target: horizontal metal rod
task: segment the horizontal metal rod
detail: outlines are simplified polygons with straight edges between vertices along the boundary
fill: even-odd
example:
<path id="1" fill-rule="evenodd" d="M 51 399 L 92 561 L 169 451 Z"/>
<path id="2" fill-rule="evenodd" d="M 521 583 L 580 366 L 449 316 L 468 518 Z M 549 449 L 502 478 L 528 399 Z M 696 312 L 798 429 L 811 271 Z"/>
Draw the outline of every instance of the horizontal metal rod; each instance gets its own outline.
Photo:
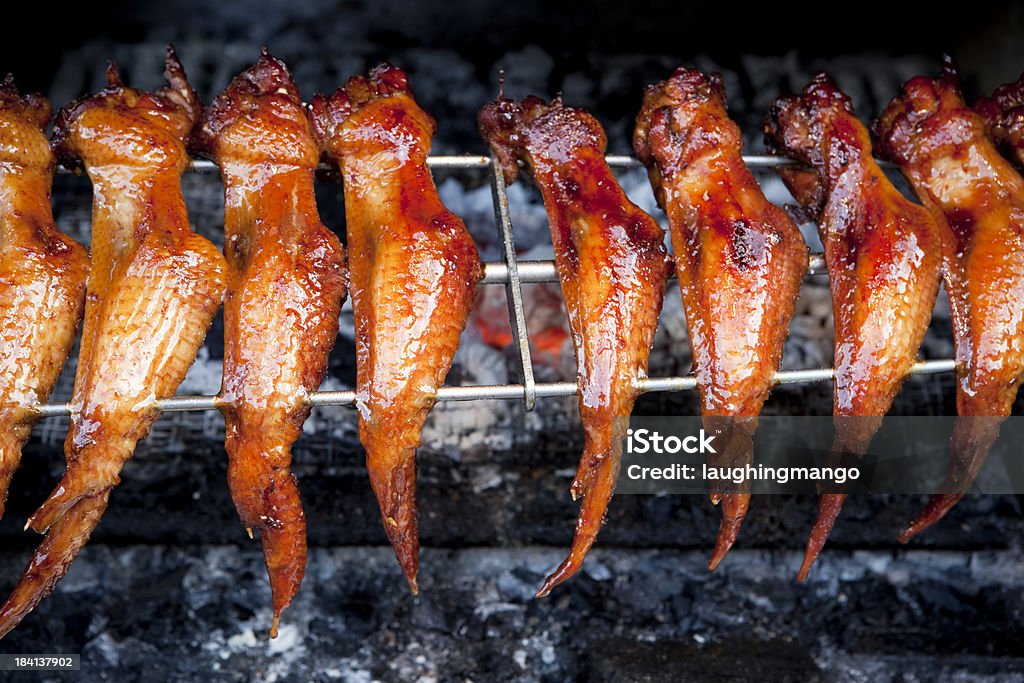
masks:
<path id="1" fill-rule="evenodd" d="M 427 158 L 428 165 L 432 168 L 470 169 L 475 168 L 486 169 L 491 162 L 489 157 L 481 155 L 434 155 Z M 748 167 L 757 168 L 798 167 L 802 164 L 787 157 L 774 155 L 744 155 L 743 159 Z M 643 167 L 639 160 L 630 155 L 607 155 L 606 160 L 610 167 L 627 169 Z M 189 170 L 198 173 L 211 173 L 217 170 L 217 166 L 214 162 L 203 159 L 194 159 L 189 166 Z M 897 168 L 892 162 L 878 160 L 879 165 L 885 168 Z M 68 173 L 73 172 L 63 166 L 57 166 L 57 173 Z M 334 170 L 335 167 L 329 164 L 320 164 L 321 170 Z"/>
<path id="2" fill-rule="evenodd" d="M 514 400 L 523 398 L 524 387 L 519 384 L 503 385 L 451 386 L 442 387 L 437 392 L 437 401 Z M 181 396 L 158 401 L 155 406 L 159 411 L 168 412 L 211 410 L 218 408 L 218 399 L 213 396 Z M 639 381 L 638 388 L 642 393 L 671 392 L 696 389 L 696 380 L 692 375 L 682 377 L 650 378 Z M 833 369 L 829 368 L 803 370 L 789 370 L 776 373 L 775 382 L 779 385 L 801 384 L 828 381 L 833 377 Z M 309 401 L 312 406 L 349 406 L 355 403 L 355 391 L 327 391 L 312 393 Z M 546 398 L 573 396 L 577 390 L 576 384 L 569 382 L 541 383 L 536 385 L 536 396 Z M 923 375 L 950 372 L 955 369 L 955 360 L 932 360 L 916 363 L 910 371 L 910 375 Z M 54 403 L 38 407 L 36 413 L 42 418 L 69 415 L 68 403 Z"/>
<path id="3" fill-rule="evenodd" d="M 427 157 L 427 164 L 432 168 L 444 168 L 467 169 L 477 168 L 486 169 L 491 162 L 489 157 L 481 155 L 436 155 Z M 188 166 L 189 171 L 199 173 L 212 173 L 218 170 L 216 163 L 205 159 L 193 159 Z M 62 165 L 57 167 L 57 172 L 63 174 L 72 173 L 73 169 L 66 168 Z M 336 167 L 330 164 L 324 163 L 319 165 L 319 170 L 335 170 Z"/>
<path id="4" fill-rule="evenodd" d="M 554 261 L 550 260 L 517 261 L 520 283 L 549 283 L 558 281 L 557 273 Z M 490 262 L 484 264 L 484 271 L 483 284 L 504 284 L 508 282 L 508 269 L 506 264 L 501 262 Z M 827 272 L 823 253 L 814 253 L 809 255 L 807 274 L 812 275 Z"/>
<path id="5" fill-rule="evenodd" d="M 806 165 L 787 157 L 779 155 L 743 155 L 743 160 L 746 165 L 751 168 L 802 167 Z M 637 168 L 642 167 L 641 162 L 634 157 L 627 155 L 606 155 L 606 161 L 611 167 L 620 168 Z M 881 168 L 895 169 L 899 167 L 892 162 L 885 160 L 875 159 Z"/>

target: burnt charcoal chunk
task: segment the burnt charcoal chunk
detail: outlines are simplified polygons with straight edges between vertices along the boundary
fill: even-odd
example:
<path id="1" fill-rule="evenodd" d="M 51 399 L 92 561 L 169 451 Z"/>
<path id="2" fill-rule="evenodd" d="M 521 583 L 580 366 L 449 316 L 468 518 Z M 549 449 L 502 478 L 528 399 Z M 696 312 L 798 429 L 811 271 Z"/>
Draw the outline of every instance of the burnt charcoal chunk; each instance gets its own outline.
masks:
<path id="1" fill-rule="evenodd" d="M 647 643 L 624 638 L 596 641 L 588 651 L 586 667 L 588 680 L 598 683 L 629 681 L 639 683 L 683 683 L 709 681 L 771 681 L 779 683 L 806 683 L 822 680 L 819 669 L 805 647 L 788 640 L 754 641 L 737 638 L 702 646 L 692 642 L 670 640 Z"/>

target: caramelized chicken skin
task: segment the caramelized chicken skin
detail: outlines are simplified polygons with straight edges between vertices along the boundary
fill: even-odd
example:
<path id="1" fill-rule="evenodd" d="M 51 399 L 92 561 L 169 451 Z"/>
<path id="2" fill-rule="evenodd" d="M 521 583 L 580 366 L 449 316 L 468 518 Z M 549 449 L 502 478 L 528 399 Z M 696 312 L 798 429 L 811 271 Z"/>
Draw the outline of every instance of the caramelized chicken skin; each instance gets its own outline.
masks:
<path id="1" fill-rule="evenodd" d="M 360 437 L 366 452 L 370 482 L 381 508 L 385 529 L 413 593 L 418 592 L 418 534 L 415 453 L 420 444 L 422 427 L 448 372 L 473 303 L 476 286 L 483 273 L 476 247 L 463 222 L 442 204 L 426 161 L 436 123 L 414 102 L 404 71 L 386 64 L 373 68 L 368 77 L 356 76 L 332 96 L 317 96 L 312 103 L 311 117 L 321 149 L 337 162 L 343 176 L 357 353 L 357 403 Z"/>
<path id="2" fill-rule="evenodd" d="M 928 507 L 900 537 L 904 541 L 941 519 L 962 497 L 998 436 L 1000 423 L 1009 415 L 1024 373 L 1024 276 L 1024 180 L 994 146 L 980 117 L 965 104 L 959 91 L 955 72 L 948 65 L 940 80 L 918 77 L 904 84 L 902 93 L 890 103 L 877 125 L 881 151 L 897 163 L 942 228 L 945 238 L 945 280 L 950 302 L 957 352 L 957 420 L 950 445 L 951 463 L 945 492 L 934 496 Z"/>
<path id="3" fill-rule="evenodd" d="M 648 87 L 634 133 L 634 150 L 647 167 L 659 202 L 669 216 L 679 281 L 705 423 L 709 431 L 727 430 L 719 442 L 728 444 L 719 458 L 737 466 L 751 463 L 756 420 L 773 384 L 808 259 L 808 250 L 798 229 L 786 213 L 768 201 L 741 157 L 742 139 L 738 126 L 728 117 L 720 75 L 707 76 L 696 70 L 680 68 L 666 81 Z M 723 495 L 723 521 L 709 568 L 715 569 L 735 540 L 749 504 L 750 493 L 739 491 Z"/>
<path id="4" fill-rule="evenodd" d="M 764 132 L 771 147 L 815 168 L 825 198 L 819 224 L 832 293 L 835 338 L 834 457 L 862 457 L 914 362 L 929 322 L 941 276 L 941 230 L 928 210 L 904 198 L 886 177 L 872 157 L 868 131 L 855 116 L 849 99 L 822 74 L 817 76 L 800 95 L 781 98 L 772 105 Z M 799 578 L 806 578 L 839 513 L 845 494 L 832 492 L 821 494 L 819 516 L 810 538 Z"/>
<path id="5" fill-rule="evenodd" d="M 975 103 L 974 108 L 984 121 L 990 134 L 996 141 L 1005 155 L 1020 167 L 1024 167 L 1024 74 L 1018 81 L 1002 85 L 996 89 L 991 98 L 981 98 Z"/>
<path id="6" fill-rule="evenodd" d="M 662 230 L 654 220 L 629 201 L 604 160 L 607 138 L 599 123 L 586 112 L 565 106 L 559 98 L 549 104 L 532 96 L 520 102 L 500 98 L 485 106 L 479 115 L 481 132 L 502 164 L 506 182 L 513 182 L 518 172 L 517 160 L 522 160 L 543 197 L 553 240 L 556 263 L 576 353 L 580 413 L 585 432 L 585 446 L 571 490 L 573 498 L 583 498 L 570 554 L 547 579 L 537 595 L 543 596 L 578 572 L 601 527 L 617 479 L 624 435 L 637 393 L 637 381 L 646 376 L 648 357 L 661 307 L 669 265 Z"/>
<path id="7" fill-rule="evenodd" d="M 253 528 L 260 531 L 273 594 L 274 614 L 271 635 L 276 636 L 278 618 L 298 590 L 306 565 L 306 525 L 296 479 L 290 471 L 291 450 L 310 411 L 309 394 L 318 388 L 326 372 L 329 353 L 336 340 L 340 308 L 347 291 L 345 253 L 337 237 L 320 223 L 314 196 L 314 172 L 320 156 L 300 96 L 285 65 L 264 51 L 256 65 L 236 77 L 208 110 L 193 139 L 198 152 L 217 161 L 225 186 L 225 222 L 228 287 L 224 310 L 225 342 L 223 383 L 219 402 L 226 421 L 226 447 L 229 457 L 228 482 L 239 516 L 251 535 Z"/>
<path id="8" fill-rule="evenodd" d="M 122 467 L 157 416 L 155 401 L 173 395 L 192 362 L 224 294 L 224 259 L 214 245 L 190 231 L 179 178 L 188 162 L 184 144 L 200 109 L 173 50 L 169 49 L 165 74 L 169 86 L 151 94 L 122 86 L 115 68 L 108 69 L 109 88 L 75 103 L 60 112 L 54 132 L 54 149 L 66 161 L 82 161 L 94 187 L 91 257 L 82 340 L 71 407 L 71 428 L 65 444 L 67 471 L 48 499 L 29 520 L 29 527 L 47 534 L 10 597 L 0 609 L 0 634 L 6 634 L 48 593 L 65 572 L 98 523 Z"/>
<path id="9" fill-rule="evenodd" d="M 43 130 L 50 117 L 50 105 L 41 95 L 20 96 L 10 75 L 0 86 L 0 518 L 4 511 L 10 481 L 20 462 L 22 448 L 29 436 L 35 416 L 34 407 L 46 401 L 71 350 L 83 311 L 88 263 L 87 250 L 57 230 L 51 210 L 50 191 L 55 162 Z"/>

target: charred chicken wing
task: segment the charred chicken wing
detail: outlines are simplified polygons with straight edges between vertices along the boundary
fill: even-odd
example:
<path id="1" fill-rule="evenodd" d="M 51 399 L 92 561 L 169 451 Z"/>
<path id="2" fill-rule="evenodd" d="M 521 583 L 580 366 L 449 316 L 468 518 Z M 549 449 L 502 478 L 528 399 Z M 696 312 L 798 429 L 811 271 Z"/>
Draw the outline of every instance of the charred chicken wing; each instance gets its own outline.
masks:
<path id="1" fill-rule="evenodd" d="M 1024 167 L 1024 74 L 1018 81 L 1002 85 L 996 89 L 991 98 L 982 98 L 975 104 L 974 108 L 984 121 L 992 137 L 996 140 L 1004 154 L 1020 167 Z M 951 76 L 953 71 L 949 69 Z"/>
<path id="2" fill-rule="evenodd" d="M 824 248 L 833 302 L 835 373 L 833 458 L 862 457 L 914 362 L 929 322 L 941 276 L 941 231 L 929 211 L 903 197 L 873 160 L 868 131 L 855 116 L 849 99 L 823 75 L 818 75 L 801 95 L 781 98 L 773 104 L 765 128 L 769 145 L 814 168 L 821 184 L 824 201 L 819 222 L 819 234 Z M 830 491 L 821 495 L 819 516 L 809 540 L 799 579 L 805 579 L 833 526 L 846 495 Z"/>
<path id="3" fill-rule="evenodd" d="M 950 445 L 951 465 L 945 491 L 933 497 L 925 511 L 900 537 L 904 541 L 938 521 L 962 498 L 998 435 L 1000 424 L 1009 414 L 1024 373 L 1024 266 L 1024 180 L 994 146 L 979 115 L 966 106 L 958 90 L 956 73 L 948 66 L 940 80 L 918 77 L 905 84 L 902 93 L 887 108 L 877 125 L 882 152 L 897 163 L 942 228 L 945 238 L 945 280 L 950 302 L 957 352 L 957 420 Z"/>
<path id="4" fill-rule="evenodd" d="M 189 161 L 184 146 L 200 108 L 173 50 L 169 50 L 166 65 L 167 87 L 150 94 L 123 86 L 113 65 L 108 71 L 109 88 L 62 109 L 56 124 L 53 143 L 58 156 L 67 163 L 81 160 L 93 182 L 94 194 L 90 267 L 80 354 L 71 405 L 72 425 L 65 444 L 67 468 L 62 480 L 27 525 L 46 534 L 15 589 L 0 610 L 0 635 L 8 633 L 60 580 L 102 516 L 121 469 L 157 417 L 156 400 L 173 395 L 195 357 L 224 293 L 225 263 L 216 246 L 191 232 L 179 178 Z"/>
<path id="5" fill-rule="evenodd" d="M 87 250 L 56 230 L 49 198 L 55 163 L 43 130 L 50 117 L 50 104 L 39 95 L 20 96 L 10 76 L 0 86 L 0 518 L 3 514 L 10 480 L 18 466 L 23 446 L 29 436 L 35 416 L 33 407 L 46 401 L 70 352 L 83 311 L 88 263 Z"/>
<path id="6" fill-rule="evenodd" d="M 669 265 L 662 229 L 653 219 L 629 201 L 604 160 L 607 139 L 601 125 L 587 112 L 567 107 L 558 99 L 549 104 L 532 96 L 520 102 L 500 98 L 484 107 L 479 116 L 480 130 L 503 166 L 506 183 L 515 180 L 520 159 L 541 191 L 550 224 L 556 263 L 576 353 L 580 413 L 585 432 L 585 446 L 571 490 L 573 499 L 583 498 L 570 553 L 537 593 L 541 597 L 578 572 L 601 527 L 617 479 L 622 451 L 622 442 L 638 389 L 637 382 L 646 376 L 648 358 L 661 307 Z"/>
<path id="7" fill-rule="evenodd" d="M 739 128 L 727 115 L 721 78 L 716 74 L 707 76 L 695 70 L 679 68 L 668 81 L 648 87 L 634 134 L 634 150 L 648 169 L 657 198 L 669 217 L 676 264 L 706 426 L 712 432 L 728 430 L 718 442 L 727 444 L 720 458 L 735 465 L 750 464 L 757 418 L 773 384 L 773 375 L 778 367 L 794 306 L 807 266 L 808 250 L 798 229 L 786 213 L 768 201 L 741 157 L 742 138 Z M 714 569 L 735 541 L 751 495 L 743 491 L 723 494 L 723 521 L 709 568 Z"/>
<path id="8" fill-rule="evenodd" d="M 276 636 L 278 618 L 298 590 L 306 565 L 306 526 L 296 480 L 290 470 L 291 450 L 310 411 L 308 395 L 319 387 L 326 371 L 328 356 L 337 336 L 339 311 L 347 288 L 344 252 L 338 238 L 319 221 L 314 194 L 314 172 L 320 157 L 300 96 L 284 64 L 264 51 L 257 64 L 237 77 L 208 110 L 194 138 L 196 151 L 217 161 L 225 186 L 225 222 L 228 287 L 224 311 L 225 340 L 224 373 L 220 404 L 226 423 L 226 447 L 229 457 L 228 484 L 240 518 L 251 535 L 253 528 L 260 532 L 273 595 L 274 613 L 271 635 Z"/>
<path id="9" fill-rule="evenodd" d="M 316 96 L 310 113 L 321 149 L 337 162 L 343 176 L 353 305 L 357 342 L 357 400 L 360 438 L 365 448 L 371 485 L 381 508 L 384 527 L 413 593 L 417 592 L 419 538 L 417 517 L 415 453 L 420 444 L 422 427 L 449 370 L 471 308 L 482 269 L 476 247 L 462 220 L 446 209 L 439 196 L 426 161 L 436 123 L 414 101 L 404 72 L 388 64 L 372 69 L 368 77 L 356 76 L 332 96 Z"/>

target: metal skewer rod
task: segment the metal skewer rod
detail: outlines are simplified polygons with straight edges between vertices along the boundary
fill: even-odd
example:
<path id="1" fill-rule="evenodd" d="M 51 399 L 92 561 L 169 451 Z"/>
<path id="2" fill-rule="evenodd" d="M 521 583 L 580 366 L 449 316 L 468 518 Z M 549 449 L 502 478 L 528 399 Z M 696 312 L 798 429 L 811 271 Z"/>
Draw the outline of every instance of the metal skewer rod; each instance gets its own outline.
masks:
<path id="1" fill-rule="evenodd" d="M 437 393 L 437 401 L 516 400 L 522 400 L 525 394 L 523 384 L 503 385 L 447 386 L 440 388 Z M 179 396 L 155 402 L 158 410 L 164 412 L 214 410 L 218 408 L 218 400 L 213 396 Z M 692 390 L 696 388 L 696 379 L 692 376 L 651 378 L 639 381 L 639 388 L 642 393 L 669 392 Z M 834 376 L 831 368 L 781 371 L 775 374 L 776 385 L 799 384 L 829 381 Z M 352 406 L 355 402 L 355 391 L 326 391 L 312 393 L 309 398 L 311 406 Z M 574 396 L 577 390 L 576 384 L 568 382 L 534 384 L 537 398 L 552 398 Z M 955 370 L 955 362 L 951 360 L 933 360 L 916 363 L 910 371 L 910 375 L 925 375 L 949 372 Z M 38 406 L 37 413 L 40 418 L 70 415 L 68 403 L 54 403 Z"/>
<path id="2" fill-rule="evenodd" d="M 491 163 L 490 157 L 481 155 L 436 155 L 428 157 L 427 162 L 431 168 L 446 169 L 487 169 Z M 768 155 L 743 155 L 744 162 L 751 168 L 798 167 L 802 165 L 784 156 Z M 626 155 L 607 155 L 606 160 L 611 167 L 625 169 L 642 168 L 642 164 L 634 157 Z M 212 173 L 218 171 L 215 162 L 203 159 L 196 159 L 189 164 L 189 171 L 199 173 Z M 891 162 L 879 160 L 878 164 L 884 168 L 896 168 Z M 71 173 L 71 170 L 62 166 L 57 166 L 57 172 L 62 174 Z M 327 164 L 321 164 L 320 170 L 333 171 L 337 169 Z"/>

